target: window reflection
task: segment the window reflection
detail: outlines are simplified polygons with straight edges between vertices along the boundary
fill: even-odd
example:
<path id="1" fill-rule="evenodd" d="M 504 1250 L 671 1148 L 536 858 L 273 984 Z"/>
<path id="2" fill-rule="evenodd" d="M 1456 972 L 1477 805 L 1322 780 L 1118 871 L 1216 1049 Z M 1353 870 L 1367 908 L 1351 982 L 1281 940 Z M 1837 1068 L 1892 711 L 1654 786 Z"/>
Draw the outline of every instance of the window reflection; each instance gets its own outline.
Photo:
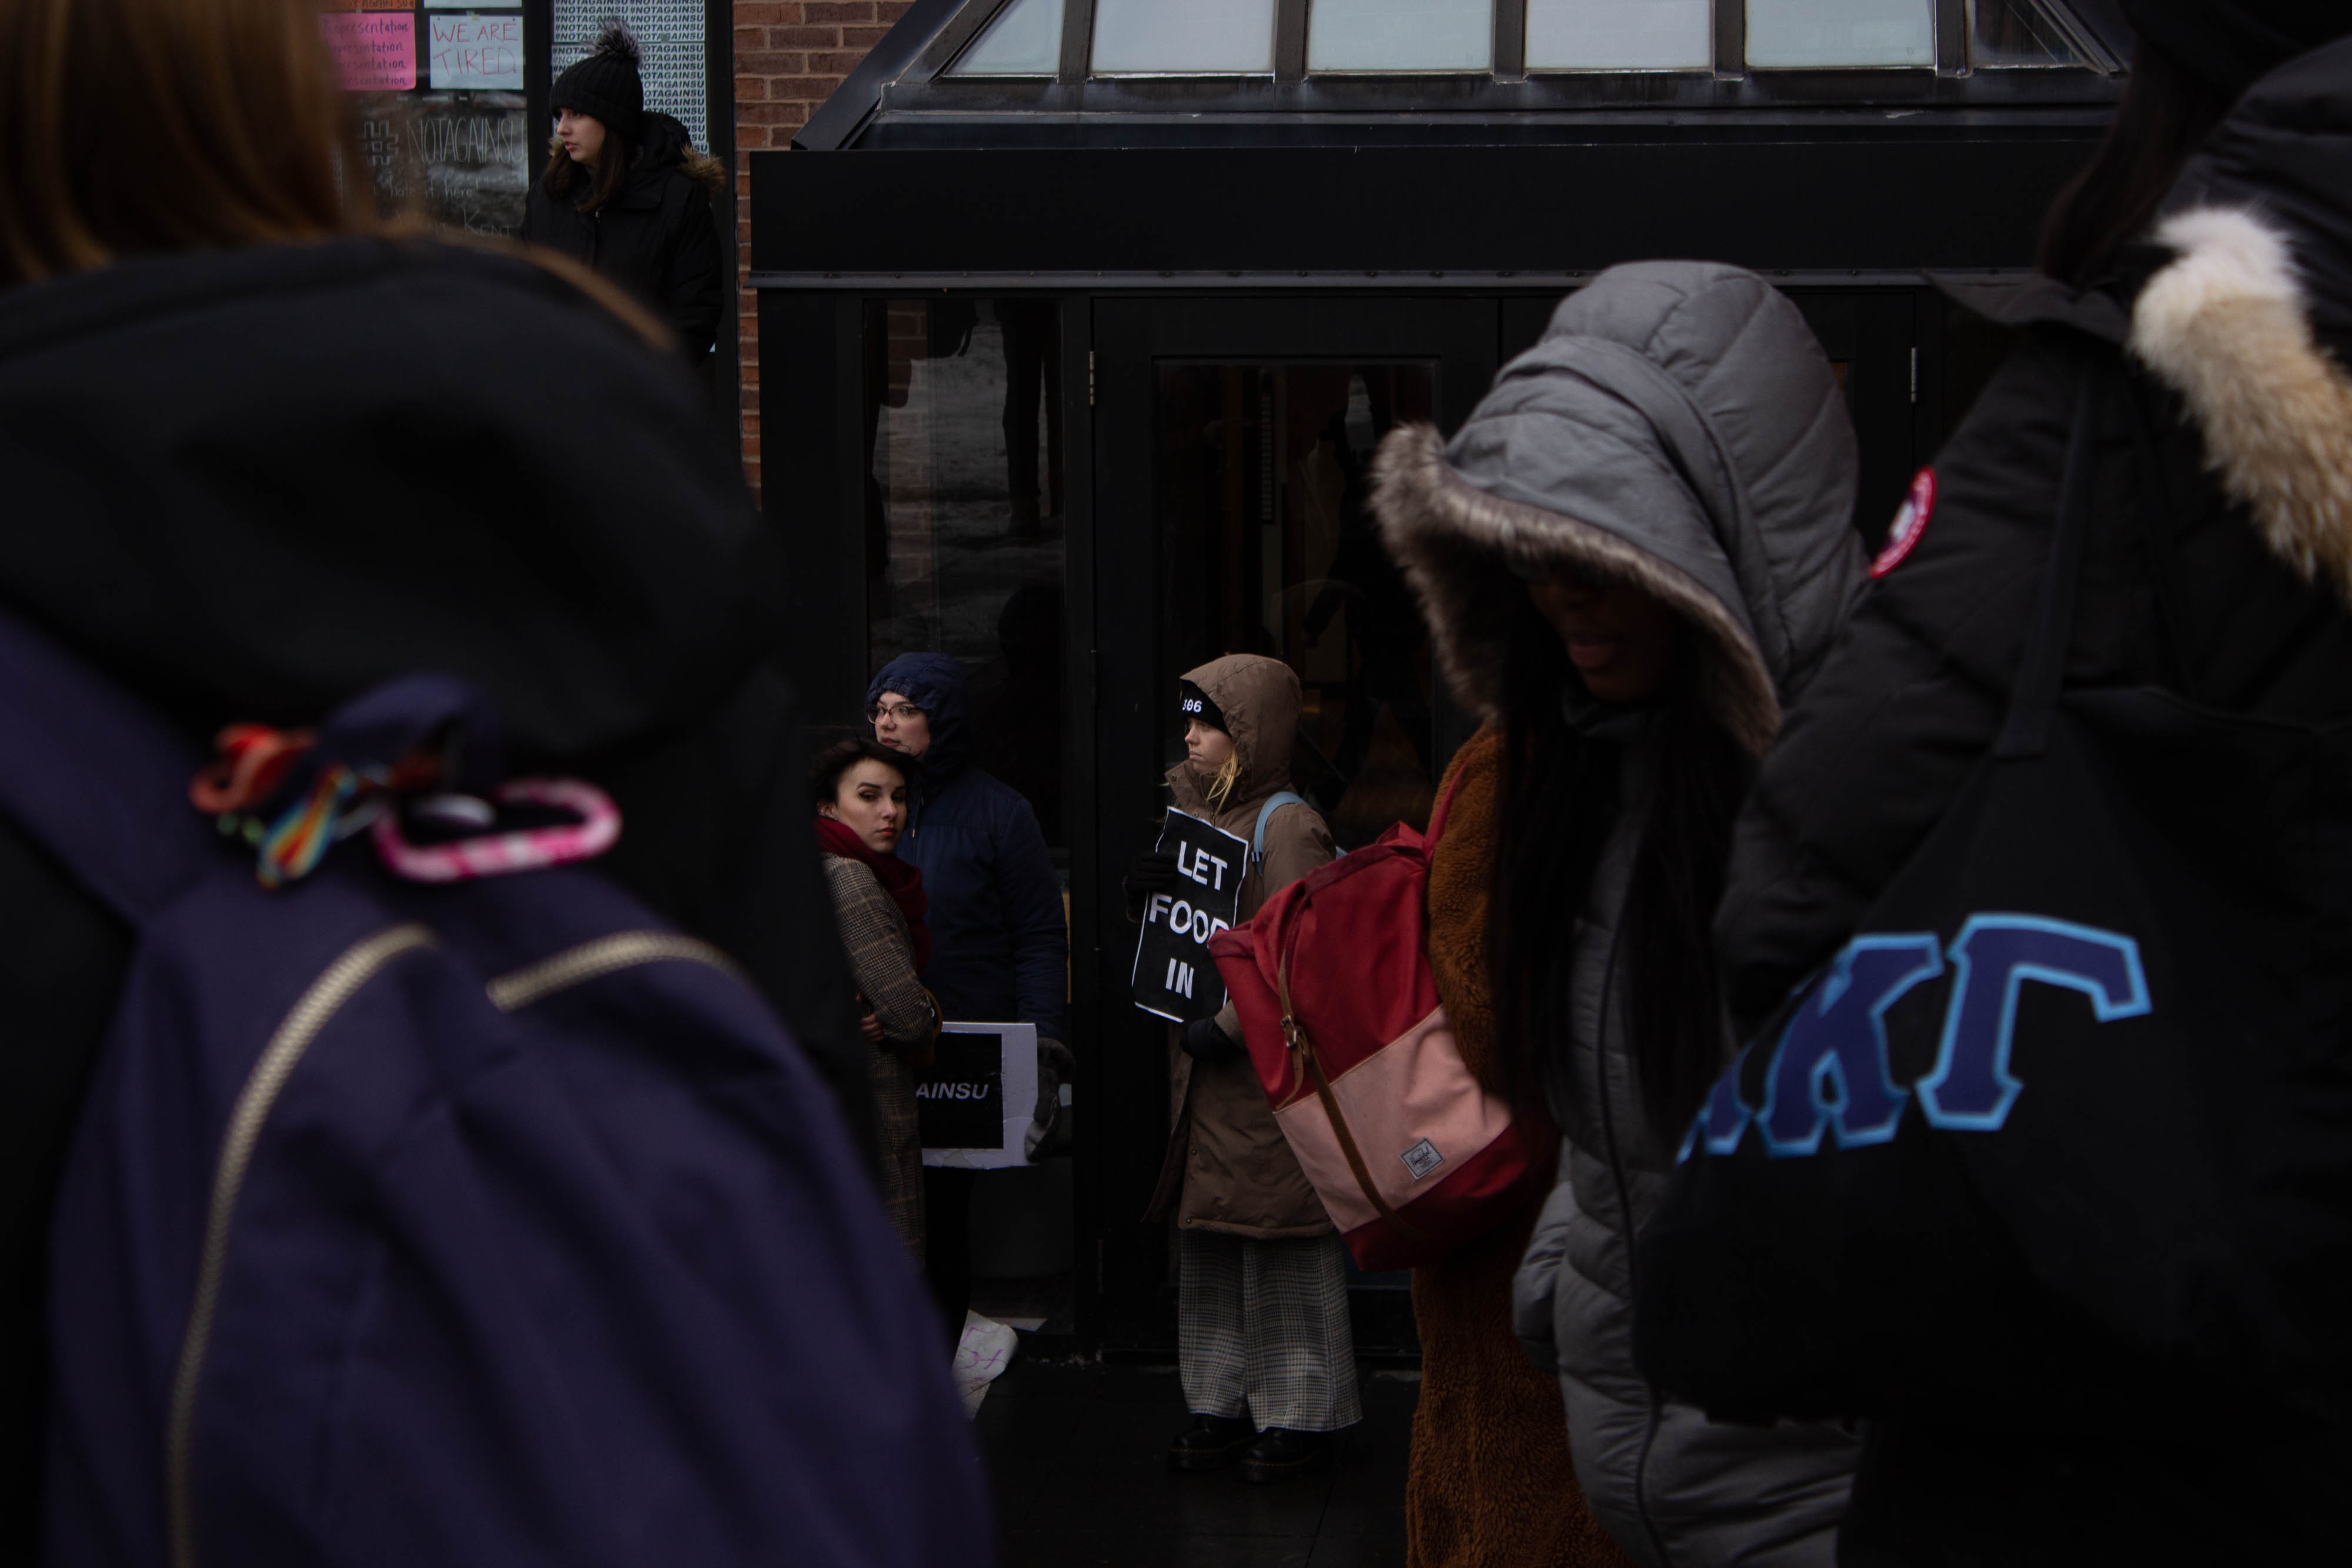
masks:
<path id="1" fill-rule="evenodd" d="M 1492 0 L 1316 0 L 1309 12 L 1307 66 L 1310 71 L 1470 71 L 1489 69 L 1493 54 Z"/>
<path id="2" fill-rule="evenodd" d="M 1066 847 L 1062 785 L 1064 569 L 1062 506 L 1059 306 L 1054 299 L 954 299 L 869 301 L 864 318 L 868 669 L 908 650 L 945 651 L 963 663 L 971 678 L 973 760 L 1029 799 L 1050 846 Z"/>
<path id="3" fill-rule="evenodd" d="M 1710 68 L 1713 61 L 1711 0 L 1527 0 L 1526 61 L 1528 70 L 1648 70 Z"/>
<path id="4" fill-rule="evenodd" d="M 1053 76 L 1058 68 L 1065 0 L 1013 0 L 984 28 L 976 41 L 949 69 L 951 76 Z"/>
<path id="5" fill-rule="evenodd" d="M 1769 68 L 1892 66 L 1931 67 L 1935 64 L 1932 0 L 1747 0 L 1747 62 L 1752 67 Z"/>
<path id="6" fill-rule="evenodd" d="M 2064 33 L 2034 0 L 1967 0 L 1969 60 L 1976 68 L 2010 68 L 2078 66 L 2084 62 Z"/>
<path id="7" fill-rule="evenodd" d="M 1214 74 L 1221 73 L 1269 73 L 1273 68 L 1274 0 L 1097 0 L 1094 21 L 1092 70 L 1101 73 Z"/>
<path id="8" fill-rule="evenodd" d="M 1398 820 L 1424 823 L 1444 760 L 1436 754 L 1429 647 L 1419 612 L 1402 578 L 1381 545 L 1369 505 L 1370 459 L 1381 438 L 1398 423 L 1433 417 L 1434 368 L 1420 362 L 1353 365 L 1163 364 L 1157 378 L 1158 500 L 1164 594 L 1161 614 L 1163 679 L 1171 687 L 1180 672 L 1227 652 L 1255 652 L 1286 659 L 1300 675 L 1305 701 L 1291 766 L 1295 786 L 1316 800 L 1343 847 L 1365 844 Z M 1181 757 L 1171 727 L 1168 763 Z"/>

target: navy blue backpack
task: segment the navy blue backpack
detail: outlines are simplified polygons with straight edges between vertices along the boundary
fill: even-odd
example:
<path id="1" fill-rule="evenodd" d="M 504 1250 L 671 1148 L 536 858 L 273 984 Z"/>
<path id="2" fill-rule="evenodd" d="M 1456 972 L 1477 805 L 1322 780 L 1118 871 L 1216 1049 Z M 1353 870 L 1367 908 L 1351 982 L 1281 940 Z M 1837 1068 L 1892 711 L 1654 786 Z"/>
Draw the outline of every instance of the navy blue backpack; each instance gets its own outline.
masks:
<path id="1" fill-rule="evenodd" d="M 18 624 L 0 617 L 0 807 L 138 935 L 134 958 L 81 1115 L 52 1222 L 47 1560 L 58 1565 L 489 1564 L 985 1565 L 992 1555 L 983 1479 L 924 1292 L 823 1085 L 769 1009 L 716 950 L 666 925 L 584 865 L 432 886 L 395 879 L 353 841 L 291 886 L 260 887 L 252 850 L 190 809 L 188 785 L 202 759 L 125 695 Z M 396 762 L 420 739 L 455 732 L 477 771 L 497 748 L 491 716 L 457 683 L 414 678 L 377 690 L 328 724 L 317 752 L 355 764 Z"/>

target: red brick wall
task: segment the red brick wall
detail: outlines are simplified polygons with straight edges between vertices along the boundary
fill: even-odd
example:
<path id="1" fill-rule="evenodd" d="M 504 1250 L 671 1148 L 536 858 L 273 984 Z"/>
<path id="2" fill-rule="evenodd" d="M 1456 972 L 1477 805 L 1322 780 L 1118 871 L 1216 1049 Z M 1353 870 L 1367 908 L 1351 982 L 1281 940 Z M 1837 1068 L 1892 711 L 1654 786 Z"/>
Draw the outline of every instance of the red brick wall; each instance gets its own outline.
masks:
<path id="1" fill-rule="evenodd" d="M 747 477 L 756 491 L 761 480 L 757 304 L 753 291 L 740 286 L 751 262 L 751 153 L 789 147 L 793 135 L 908 7 L 911 0 L 735 0 L 733 16 L 736 117 L 739 310 L 740 328 L 742 444 Z"/>

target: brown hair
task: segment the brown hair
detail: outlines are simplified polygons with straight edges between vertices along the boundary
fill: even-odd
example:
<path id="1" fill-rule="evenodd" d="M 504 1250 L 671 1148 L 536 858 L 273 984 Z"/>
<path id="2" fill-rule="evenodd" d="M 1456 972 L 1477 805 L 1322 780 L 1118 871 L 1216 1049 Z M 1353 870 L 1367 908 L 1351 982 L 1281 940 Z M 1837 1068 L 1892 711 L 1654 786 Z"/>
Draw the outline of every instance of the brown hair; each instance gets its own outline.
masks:
<path id="1" fill-rule="evenodd" d="M 2089 287 L 2114 267 L 2123 248 L 2146 232 L 2192 153 L 2227 113 L 2231 101 L 2164 52 L 2143 40 L 2136 49 L 2130 80 L 2103 141 L 2090 161 L 2055 197 L 2044 221 L 2036 260 L 2041 271 L 2079 288 Z"/>
<path id="2" fill-rule="evenodd" d="M 1560 637 L 1523 593 L 1508 610 L 1504 671 L 1505 806 L 1490 888 L 1487 936 L 1497 1000 L 1495 1044 L 1506 1087 L 1517 1104 L 1531 1111 L 1550 1103 L 1603 1115 L 1607 1109 L 1582 1103 L 1589 1086 L 1564 1067 L 1574 1039 L 1573 936 L 1592 880 L 1623 813 L 1640 812 L 1639 836 L 1622 904 L 1614 915 L 1614 977 L 1641 1104 L 1656 1143 L 1672 1149 L 1698 1111 L 1725 1061 L 1724 1017 L 1711 926 L 1727 882 L 1734 821 L 1753 770 L 1743 750 L 1706 705 L 1693 632 L 1681 634 L 1674 678 L 1654 708 L 1646 745 L 1655 747 L 1646 800 L 1623 800 L 1621 747 L 1577 729 L 1563 708 L 1562 692 L 1580 688 Z"/>
<path id="3" fill-rule="evenodd" d="M 317 0 L 0 0 L 0 288 L 146 254 L 315 240 L 357 233 L 414 234 L 425 225 L 414 217 L 388 224 L 375 216 L 373 178 L 357 156 L 352 105 L 335 81 L 319 31 Z M 502 240 L 442 232 L 442 242 L 524 256 L 603 307 L 652 348 L 674 352 L 675 334 L 619 288 L 570 259 Z"/>
<path id="4" fill-rule="evenodd" d="M 587 199 L 580 204 L 580 211 L 593 211 L 621 194 L 625 188 L 637 152 L 636 146 L 608 126 L 602 152 L 593 168 Z M 571 197 L 575 183 L 583 177 L 580 166 L 564 152 L 560 139 L 551 139 L 549 162 L 542 179 L 542 187 L 551 197 L 561 201 Z"/>
<path id="5" fill-rule="evenodd" d="M 136 254 L 316 239 L 373 227 L 372 183 L 354 154 L 351 110 L 332 76 L 310 0 L 0 0 L 0 287 L 94 267 Z"/>
<path id="6" fill-rule="evenodd" d="M 820 752 L 811 768 L 810 797 L 813 807 L 836 804 L 840 780 L 845 773 L 864 760 L 878 762 L 898 773 L 911 795 L 918 790 L 922 772 L 918 759 L 862 737 L 839 740 Z"/>

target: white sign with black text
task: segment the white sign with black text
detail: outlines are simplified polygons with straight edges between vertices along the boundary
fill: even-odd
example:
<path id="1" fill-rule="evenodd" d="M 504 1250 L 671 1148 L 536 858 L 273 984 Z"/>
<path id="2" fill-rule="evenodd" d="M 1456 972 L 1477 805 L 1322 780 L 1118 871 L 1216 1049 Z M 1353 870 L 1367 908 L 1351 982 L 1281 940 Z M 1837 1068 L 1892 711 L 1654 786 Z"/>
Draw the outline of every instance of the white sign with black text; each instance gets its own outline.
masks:
<path id="1" fill-rule="evenodd" d="M 923 1163 L 929 1166 L 984 1169 L 1025 1166 L 1024 1137 L 1035 1116 L 1038 1088 L 1037 1032 L 1034 1023 L 950 1022 L 943 1024 L 930 1067 L 918 1079 L 915 1091 Z"/>
<path id="2" fill-rule="evenodd" d="M 1180 880 L 1172 889 L 1151 894 L 1145 910 L 1130 985 L 1134 1002 L 1140 1009 L 1180 1023 L 1213 1015 L 1224 1004 L 1225 988 L 1206 946 L 1213 936 L 1234 924 L 1250 842 L 1171 808 L 1156 849 L 1175 857 Z"/>

